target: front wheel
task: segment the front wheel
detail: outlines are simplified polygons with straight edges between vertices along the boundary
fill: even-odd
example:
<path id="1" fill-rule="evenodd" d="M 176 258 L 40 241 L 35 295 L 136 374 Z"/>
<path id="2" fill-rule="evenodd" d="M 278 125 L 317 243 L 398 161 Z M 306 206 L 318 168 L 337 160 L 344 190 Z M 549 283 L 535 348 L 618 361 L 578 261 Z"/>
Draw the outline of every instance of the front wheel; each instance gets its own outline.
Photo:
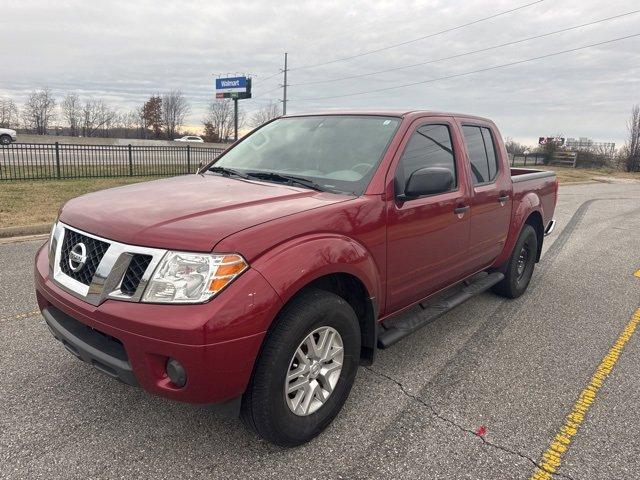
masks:
<path id="1" fill-rule="evenodd" d="M 10 144 L 12 140 L 10 136 L 8 135 L 3 135 L 1 136 L 0 137 L 0 144 L 4 145 L 8 145 Z"/>
<path id="2" fill-rule="evenodd" d="M 522 295 L 526 291 L 532 276 L 537 257 L 538 243 L 537 235 L 532 225 L 526 224 L 522 230 L 509 259 L 506 265 L 505 274 L 505 278 L 491 289 L 497 294 L 509 298 L 516 298 Z"/>
<path id="3" fill-rule="evenodd" d="M 284 307 L 266 338 L 249 385 L 243 397 L 241 415 L 244 422 L 266 440 L 281 446 L 292 447 L 309 441 L 328 426 L 341 409 L 349 394 L 354 381 L 360 359 L 360 331 L 357 316 L 349 304 L 342 298 L 332 293 L 311 288 L 301 294 Z"/>

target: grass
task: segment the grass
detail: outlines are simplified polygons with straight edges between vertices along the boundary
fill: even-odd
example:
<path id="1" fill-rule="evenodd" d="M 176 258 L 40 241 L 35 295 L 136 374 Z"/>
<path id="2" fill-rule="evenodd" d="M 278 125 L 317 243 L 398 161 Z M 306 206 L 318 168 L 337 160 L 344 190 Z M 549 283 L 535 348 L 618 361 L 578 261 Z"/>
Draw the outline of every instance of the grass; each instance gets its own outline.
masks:
<path id="1" fill-rule="evenodd" d="M 95 178 L 60 180 L 34 181 L 0 182 L 0 227 L 21 226 L 53 222 L 61 204 L 72 198 L 87 193 L 113 187 L 152 180 L 160 177 L 123 177 L 121 178 Z M 530 168 L 556 171 L 560 184 L 568 184 L 589 181 L 594 177 L 603 176 L 618 178 L 628 178 L 640 180 L 640 172 L 632 173 L 622 172 L 607 168 L 595 169 L 577 169 L 566 167 L 537 165 Z"/>
<path id="2" fill-rule="evenodd" d="M 8 227 L 29 225 L 53 222 L 61 205 L 70 199 L 83 194 L 113 187 L 157 179 L 159 177 L 122 177 L 124 178 L 84 179 L 35 181 L 0 182 L 0 227 Z"/>

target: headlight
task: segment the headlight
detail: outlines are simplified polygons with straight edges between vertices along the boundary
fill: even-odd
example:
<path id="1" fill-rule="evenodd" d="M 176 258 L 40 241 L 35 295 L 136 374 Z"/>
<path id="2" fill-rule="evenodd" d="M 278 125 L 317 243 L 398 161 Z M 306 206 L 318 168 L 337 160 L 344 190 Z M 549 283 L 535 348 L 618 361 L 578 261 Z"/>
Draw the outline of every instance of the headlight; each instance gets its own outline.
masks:
<path id="1" fill-rule="evenodd" d="M 142 302 L 159 303 L 199 303 L 207 301 L 224 288 L 249 267 L 241 255 L 233 254 L 199 254 L 180 252 L 167 252 L 155 270 L 142 298 Z"/>

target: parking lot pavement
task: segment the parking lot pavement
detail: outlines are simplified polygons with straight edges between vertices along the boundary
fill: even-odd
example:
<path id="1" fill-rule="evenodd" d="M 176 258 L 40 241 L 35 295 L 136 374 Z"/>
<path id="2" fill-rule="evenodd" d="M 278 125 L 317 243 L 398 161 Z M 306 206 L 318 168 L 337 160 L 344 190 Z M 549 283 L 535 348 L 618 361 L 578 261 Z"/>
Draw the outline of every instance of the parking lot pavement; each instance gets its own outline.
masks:
<path id="1" fill-rule="evenodd" d="M 3 371 L 0 380 L 0 477 L 5 478 L 197 478 L 408 478 L 529 479 L 596 369 L 640 305 L 640 279 L 633 275 L 640 267 L 640 184 L 587 184 L 561 188 L 556 217 L 559 226 L 546 241 L 544 255 L 527 294 L 512 302 L 487 293 L 466 303 L 380 355 L 372 367 L 361 368 L 351 396 L 339 417 L 320 437 L 300 448 L 284 450 L 261 441 L 243 428 L 238 420 L 227 418 L 209 408 L 173 403 L 112 380 L 73 358 L 50 335 L 39 315 L 25 315 L 34 310 L 31 263 L 39 242 L 0 245 L 0 355 Z M 605 380 L 563 456 L 558 474 L 548 478 L 640 478 L 640 337 L 640 330 L 630 337 L 610 376 Z"/>

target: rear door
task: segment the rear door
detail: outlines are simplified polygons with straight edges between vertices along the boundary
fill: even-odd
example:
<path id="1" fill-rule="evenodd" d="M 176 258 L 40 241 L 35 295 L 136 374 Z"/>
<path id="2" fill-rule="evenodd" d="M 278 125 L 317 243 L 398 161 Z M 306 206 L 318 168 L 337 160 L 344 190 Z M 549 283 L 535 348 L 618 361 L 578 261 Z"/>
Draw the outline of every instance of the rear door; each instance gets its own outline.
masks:
<path id="1" fill-rule="evenodd" d="M 470 219 L 469 259 L 477 269 L 488 266 L 503 250 L 509 228 L 512 206 L 510 173 L 502 156 L 499 140 L 496 135 L 497 131 L 490 123 L 477 120 L 468 120 L 462 119 L 460 127 L 465 141 L 467 160 L 471 177 L 469 180 L 472 187 Z"/>
<path id="2" fill-rule="evenodd" d="M 395 311 L 421 299 L 464 276 L 467 271 L 467 252 L 469 233 L 468 194 L 464 166 L 463 148 L 453 119 L 445 116 L 417 120 L 408 131 L 391 166 L 387 181 L 389 196 L 387 203 L 387 313 Z M 443 167 L 451 170 L 456 182 L 448 192 L 401 201 L 396 196 L 404 192 L 404 186 L 411 173 L 423 167 Z"/>

